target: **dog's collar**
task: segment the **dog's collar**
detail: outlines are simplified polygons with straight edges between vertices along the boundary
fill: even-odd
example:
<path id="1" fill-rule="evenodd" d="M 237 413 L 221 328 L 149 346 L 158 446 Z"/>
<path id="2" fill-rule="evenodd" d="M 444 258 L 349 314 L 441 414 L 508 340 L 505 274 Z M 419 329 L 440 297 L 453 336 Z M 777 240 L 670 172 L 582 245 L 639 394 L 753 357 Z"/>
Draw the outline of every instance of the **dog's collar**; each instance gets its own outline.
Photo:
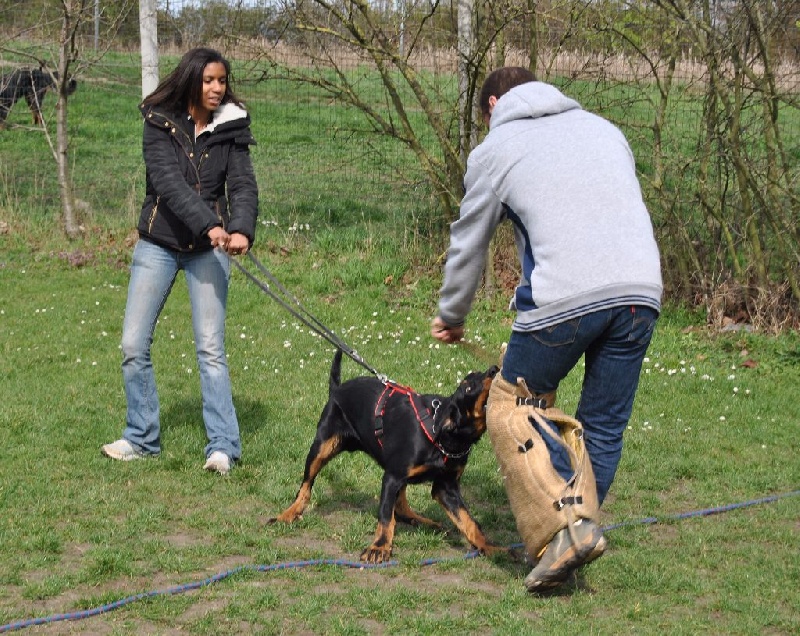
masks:
<path id="1" fill-rule="evenodd" d="M 420 424 L 428 440 L 445 456 L 445 460 L 451 458 L 456 459 L 468 456 L 472 449 L 471 441 L 463 451 L 448 451 L 439 440 L 439 436 L 443 430 L 436 431 L 436 418 L 441 401 L 435 398 L 432 403 L 434 410 L 425 421 L 420 420 Z M 428 421 L 430 424 L 430 428 L 428 428 Z"/>
<path id="2" fill-rule="evenodd" d="M 386 403 L 390 397 L 397 393 L 401 394 L 407 397 L 422 430 L 429 442 L 443 455 L 445 460 L 462 458 L 468 456 L 472 448 L 472 443 L 464 451 L 448 451 L 438 439 L 441 429 L 437 434 L 436 427 L 436 416 L 442 401 L 436 398 L 431 402 L 432 410 L 425 404 L 421 396 L 409 387 L 387 381 L 375 407 L 375 435 L 382 448 L 382 438 L 384 433 L 383 422 L 386 407 Z"/>

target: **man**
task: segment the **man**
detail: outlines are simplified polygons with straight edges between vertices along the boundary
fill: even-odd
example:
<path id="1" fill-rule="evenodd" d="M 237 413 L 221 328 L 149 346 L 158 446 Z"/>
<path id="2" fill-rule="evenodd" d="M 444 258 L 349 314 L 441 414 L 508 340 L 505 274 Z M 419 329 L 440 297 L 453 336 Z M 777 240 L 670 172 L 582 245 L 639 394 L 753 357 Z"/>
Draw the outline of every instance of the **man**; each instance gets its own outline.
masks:
<path id="1" fill-rule="evenodd" d="M 449 344 L 463 339 L 465 321 L 482 275 L 490 241 L 497 224 L 507 219 L 513 222 L 522 275 L 511 306 L 517 312 L 501 370 L 492 387 L 487 422 L 490 431 L 521 417 L 531 431 L 530 448 L 546 445 L 545 462 L 550 461 L 535 489 L 548 493 L 554 479 L 567 490 L 573 487 L 579 470 L 575 455 L 562 442 L 532 426 L 537 408 L 546 415 L 552 408 L 559 383 L 585 355 L 585 372 L 576 418 L 583 427 L 576 437 L 587 453 L 586 480 L 594 473 L 597 499 L 592 509 L 593 492 L 554 501 L 544 496 L 523 502 L 513 500 L 510 486 L 525 478 L 528 468 L 503 476 L 518 526 L 525 507 L 535 507 L 536 524 L 546 518 L 527 551 L 538 562 L 524 582 L 531 592 L 559 586 L 575 569 L 602 554 L 606 541 L 595 522 L 596 512 L 609 490 L 621 456 L 623 434 L 630 417 L 642 364 L 659 313 L 662 288 L 659 254 L 636 174 L 632 152 L 622 133 L 608 121 L 583 109 L 552 86 L 538 81 L 526 68 L 506 67 L 489 74 L 480 93 L 480 105 L 489 133 L 469 156 L 459 219 L 453 223 L 438 312 L 431 329 L 432 336 Z M 492 435 L 493 447 L 503 468 L 504 461 Z"/>

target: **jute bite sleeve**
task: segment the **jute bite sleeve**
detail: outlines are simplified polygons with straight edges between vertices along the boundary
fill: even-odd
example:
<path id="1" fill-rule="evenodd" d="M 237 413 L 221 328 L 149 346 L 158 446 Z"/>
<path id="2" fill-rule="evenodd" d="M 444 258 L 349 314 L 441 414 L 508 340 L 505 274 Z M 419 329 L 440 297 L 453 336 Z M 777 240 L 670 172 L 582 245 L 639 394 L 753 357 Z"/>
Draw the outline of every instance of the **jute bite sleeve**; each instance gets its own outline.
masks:
<path id="1" fill-rule="evenodd" d="M 487 427 L 519 533 L 529 558 L 535 561 L 556 533 L 583 518 L 596 521 L 599 509 L 595 478 L 583 440 L 583 427 L 577 420 L 568 416 L 555 407 L 539 408 L 536 404 L 552 403 L 535 400 L 522 379 L 515 386 L 507 381 L 498 373 L 493 382 L 487 403 Z M 554 468 L 543 435 L 548 435 L 568 451 L 574 475 L 566 481 Z"/>

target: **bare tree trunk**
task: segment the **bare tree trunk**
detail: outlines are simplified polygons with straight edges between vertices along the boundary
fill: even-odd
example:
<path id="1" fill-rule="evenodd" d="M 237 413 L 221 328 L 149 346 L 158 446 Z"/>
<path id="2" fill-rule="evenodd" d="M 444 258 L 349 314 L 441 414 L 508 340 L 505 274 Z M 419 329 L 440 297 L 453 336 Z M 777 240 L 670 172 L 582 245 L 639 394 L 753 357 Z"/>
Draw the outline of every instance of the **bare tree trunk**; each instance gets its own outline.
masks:
<path id="1" fill-rule="evenodd" d="M 471 83 L 471 61 L 474 55 L 474 37 L 473 26 L 474 0 L 458 0 L 458 39 L 458 68 L 459 90 L 459 152 L 462 163 L 466 166 L 466 159 L 471 149 L 475 144 L 475 130 L 472 122 Z"/>
<path id="2" fill-rule="evenodd" d="M 506 66 L 507 43 L 506 32 L 506 22 L 500 22 L 495 25 L 494 29 L 496 34 L 494 44 L 494 61 L 493 65 L 494 69 Z"/>
<path id="3" fill-rule="evenodd" d="M 142 85 L 142 98 L 146 97 L 157 87 L 159 80 L 159 61 L 157 37 L 157 23 L 156 0 L 139 0 L 140 41 L 141 51 Z"/>
<path id="4" fill-rule="evenodd" d="M 75 23 L 79 18 L 75 18 L 75 8 L 71 2 L 65 0 L 63 4 L 64 9 L 60 41 L 59 62 L 59 78 L 58 83 L 59 95 L 56 107 L 57 126 L 56 131 L 56 146 L 54 152 L 57 168 L 63 220 L 65 233 L 69 239 L 77 238 L 81 232 L 75 209 L 75 201 L 72 181 L 70 173 L 68 157 L 68 108 L 67 95 L 69 66 L 75 55 L 74 51 Z"/>
<path id="5" fill-rule="evenodd" d="M 73 189 L 68 160 L 67 111 L 66 104 L 61 97 L 56 107 L 57 127 L 55 159 L 56 159 L 63 220 L 64 224 L 64 230 L 68 238 L 73 239 L 78 237 L 81 233 L 81 227 L 77 219 Z"/>
<path id="6" fill-rule="evenodd" d="M 526 4 L 528 11 L 528 18 L 527 22 L 528 32 L 529 64 L 528 68 L 535 76 L 537 72 L 538 62 L 539 34 L 539 28 L 537 10 L 537 0 L 526 0 Z"/>

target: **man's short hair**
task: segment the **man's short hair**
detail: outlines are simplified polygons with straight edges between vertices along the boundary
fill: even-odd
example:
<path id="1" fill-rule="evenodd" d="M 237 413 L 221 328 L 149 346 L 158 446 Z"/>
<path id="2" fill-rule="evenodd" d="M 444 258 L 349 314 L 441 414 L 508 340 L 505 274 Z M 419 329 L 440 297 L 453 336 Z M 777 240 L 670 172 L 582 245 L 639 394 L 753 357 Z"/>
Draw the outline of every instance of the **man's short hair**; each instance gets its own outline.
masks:
<path id="1" fill-rule="evenodd" d="M 528 69 L 521 67 L 503 67 L 494 71 L 488 75 L 484 82 L 480 93 L 479 100 L 481 111 L 484 117 L 489 116 L 489 97 L 494 96 L 499 99 L 503 95 L 516 86 L 529 82 L 536 81 L 535 75 Z"/>

